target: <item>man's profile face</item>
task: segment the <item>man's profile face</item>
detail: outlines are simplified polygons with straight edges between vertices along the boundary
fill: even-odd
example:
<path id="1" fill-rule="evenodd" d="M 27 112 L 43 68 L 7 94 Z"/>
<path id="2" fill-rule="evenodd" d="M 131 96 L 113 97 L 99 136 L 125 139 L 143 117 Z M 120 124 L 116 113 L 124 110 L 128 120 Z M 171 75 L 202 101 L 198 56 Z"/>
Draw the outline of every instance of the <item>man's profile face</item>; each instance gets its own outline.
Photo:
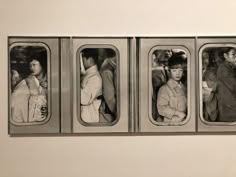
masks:
<path id="1" fill-rule="evenodd" d="M 11 70 L 11 83 L 12 87 L 15 87 L 21 80 L 21 78 L 17 70 Z"/>
<path id="2" fill-rule="evenodd" d="M 158 59 L 159 61 L 159 63 L 166 65 L 168 64 L 168 61 L 171 56 L 172 56 L 172 52 L 169 50 L 165 50 L 161 51 L 161 52 Z"/>
<path id="3" fill-rule="evenodd" d="M 203 62 L 202 60 L 203 69 L 206 69 L 209 64 L 209 54 L 206 52 L 205 51 L 202 55 L 202 58 Z"/>
<path id="4" fill-rule="evenodd" d="M 165 50 L 165 56 L 166 58 L 170 58 L 172 55 L 172 54 L 171 50 Z"/>
<path id="5" fill-rule="evenodd" d="M 235 49 L 231 49 L 229 52 L 224 54 L 224 56 L 227 62 L 228 61 L 230 63 L 231 63 L 235 65 L 236 65 L 236 50 Z"/>
<path id="6" fill-rule="evenodd" d="M 94 65 L 94 59 L 91 57 L 85 58 L 87 57 L 82 57 L 83 64 L 85 69 L 86 70 L 92 66 Z"/>

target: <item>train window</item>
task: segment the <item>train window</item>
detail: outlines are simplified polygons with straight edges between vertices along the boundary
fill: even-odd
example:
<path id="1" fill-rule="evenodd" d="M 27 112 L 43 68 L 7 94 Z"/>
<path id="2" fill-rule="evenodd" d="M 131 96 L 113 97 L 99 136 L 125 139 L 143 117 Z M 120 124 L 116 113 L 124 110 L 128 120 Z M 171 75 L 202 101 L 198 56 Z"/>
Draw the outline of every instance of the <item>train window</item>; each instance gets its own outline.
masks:
<path id="1" fill-rule="evenodd" d="M 166 125 L 164 126 L 173 125 L 183 125 L 187 123 L 190 118 L 188 112 L 188 106 L 190 102 L 189 95 L 189 64 L 190 52 L 186 48 L 182 47 L 156 46 L 149 53 L 149 81 L 150 85 L 149 90 L 149 117 L 152 123 L 159 125 Z"/>
<path id="2" fill-rule="evenodd" d="M 236 44 L 206 44 L 200 48 L 199 53 L 199 59 L 200 67 L 199 65 L 200 91 L 200 117 L 203 123 L 210 125 L 236 125 L 236 73 Z"/>
<path id="3" fill-rule="evenodd" d="M 81 115 L 77 117 L 77 118 L 80 123 L 86 126 L 109 126 L 113 125 L 118 121 L 119 117 L 119 101 L 119 72 L 119 54 L 117 49 L 112 46 L 106 46 L 106 47 L 98 45 L 94 46 L 90 45 L 85 45 L 78 49 L 77 54 L 77 68 L 80 68 L 80 73 L 77 73 L 77 78 L 79 75 L 80 80 L 77 84 L 77 87 L 80 92 L 77 99 L 77 105 L 81 105 L 77 109 L 77 115 Z"/>
<path id="4" fill-rule="evenodd" d="M 9 83 L 10 91 L 9 95 L 10 99 L 10 122 L 15 125 L 19 126 L 24 125 L 34 125 L 43 124 L 47 122 L 50 118 L 50 80 L 48 79 L 50 74 L 50 51 L 47 45 L 43 43 L 27 43 L 17 42 L 10 45 L 9 50 Z"/>

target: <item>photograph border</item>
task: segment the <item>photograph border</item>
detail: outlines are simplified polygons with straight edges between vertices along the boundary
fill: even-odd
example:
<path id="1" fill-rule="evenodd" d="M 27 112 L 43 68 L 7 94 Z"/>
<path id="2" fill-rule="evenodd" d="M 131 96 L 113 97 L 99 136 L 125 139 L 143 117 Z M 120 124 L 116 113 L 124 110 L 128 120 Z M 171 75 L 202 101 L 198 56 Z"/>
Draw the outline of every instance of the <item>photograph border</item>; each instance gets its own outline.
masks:
<path id="1" fill-rule="evenodd" d="M 51 93 L 51 84 L 51 51 L 49 47 L 46 43 L 42 42 L 36 42 L 32 41 L 26 42 L 19 42 L 21 41 L 17 42 L 8 43 L 8 53 L 9 51 L 8 57 L 9 55 L 8 62 L 8 70 L 9 68 L 8 77 L 8 93 L 9 101 L 8 105 L 9 111 L 9 122 L 15 126 L 26 126 L 39 125 L 43 125 L 47 123 L 50 120 L 52 112 L 51 107 L 52 107 L 51 103 L 52 103 L 51 99 L 52 94 Z M 20 123 L 16 122 L 12 120 L 11 111 L 11 93 L 9 93 L 11 89 L 11 82 L 10 73 L 9 73 L 11 70 L 11 62 L 10 53 L 13 48 L 17 46 L 22 46 L 20 45 L 29 46 L 36 46 L 43 47 L 46 49 L 47 53 L 47 71 L 48 89 L 48 96 L 47 94 L 48 102 L 48 111 L 47 109 L 48 114 L 46 119 L 42 121 L 38 122 Z"/>

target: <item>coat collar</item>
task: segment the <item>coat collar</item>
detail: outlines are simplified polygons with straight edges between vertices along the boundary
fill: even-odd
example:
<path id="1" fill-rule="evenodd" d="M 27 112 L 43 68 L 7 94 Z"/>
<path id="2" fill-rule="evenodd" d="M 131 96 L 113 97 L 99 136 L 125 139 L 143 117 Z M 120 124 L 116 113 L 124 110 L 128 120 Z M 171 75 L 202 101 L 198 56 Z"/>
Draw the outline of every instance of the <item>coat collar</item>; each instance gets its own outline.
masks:
<path id="1" fill-rule="evenodd" d="M 229 62 L 225 61 L 224 64 L 226 67 L 232 69 L 236 69 L 236 66 L 233 64 Z"/>
<path id="2" fill-rule="evenodd" d="M 170 78 L 167 83 L 170 88 L 175 89 L 176 87 L 180 88 L 178 87 L 183 87 L 183 85 L 180 81 L 179 83 L 174 80 Z"/>
<path id="3" fill-rule="evenodd" d="M 92 66 L 85 71 L 85 75 L 83 76 L 91 75 L 98 72 L 98 69 L 96 65 L 94 65 Z"/>

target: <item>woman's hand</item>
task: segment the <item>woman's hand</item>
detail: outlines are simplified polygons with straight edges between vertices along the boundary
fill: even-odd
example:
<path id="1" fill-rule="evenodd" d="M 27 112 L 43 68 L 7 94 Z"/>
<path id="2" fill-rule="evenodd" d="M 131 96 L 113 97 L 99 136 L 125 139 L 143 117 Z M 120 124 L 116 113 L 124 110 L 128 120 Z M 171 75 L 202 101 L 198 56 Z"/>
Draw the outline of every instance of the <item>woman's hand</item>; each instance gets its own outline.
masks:
<path id="1" fill-rule="evenodd" d="M 183 119 L 187 116 L 186 115 L 184 112 L 178 111 L 176 115 L 181 119 Z"/>
<path id="2" fill-rule="evenodd" d="M 47 89 L 48 85 L 49 84 L 45 81 L 41 81 L 40 84 L 42 87 Z"/>

